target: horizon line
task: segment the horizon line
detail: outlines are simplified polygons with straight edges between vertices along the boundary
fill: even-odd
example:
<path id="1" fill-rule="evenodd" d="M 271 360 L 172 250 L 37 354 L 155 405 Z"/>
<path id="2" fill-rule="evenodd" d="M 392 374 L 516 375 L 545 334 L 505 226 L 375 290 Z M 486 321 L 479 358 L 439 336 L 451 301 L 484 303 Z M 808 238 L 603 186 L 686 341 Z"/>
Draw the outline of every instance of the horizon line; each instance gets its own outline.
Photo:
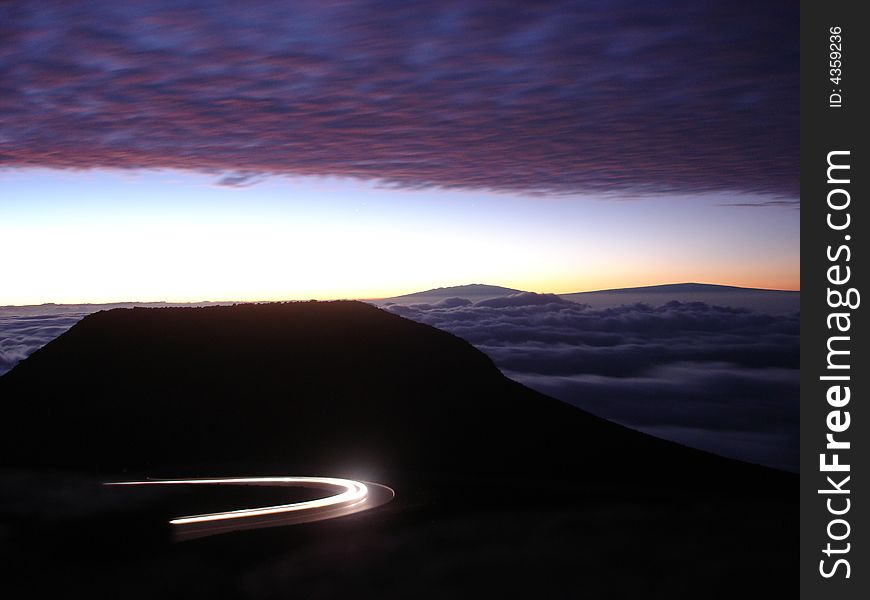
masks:
<path id="1" fill-rule="evenodd" d="M 586 293 L 614 292 L 629 289 L 641 290 L 647 288 L 682 285 L 703 285 L 759 291 L 800 293 L 800 288 L 794 289 L 768 288 L 692 281 L 675 282 L 652 284 L 635 286 L 631 285 L 613 288 L 602 288 L 564 292 L 554 292 L 527 290 L 511 288 L 497 284 L 485 284 L 475 283 L 436 287 L 388 296 L 370 297 L 337 297 L 316 298 L 306 297 L 277 299 L 271 298 L 207 300 L 208 299 L 188 300 L 127 300 L 105 301 L 59 302 L 49 301 L 40 303 L 18 304 L 2 304 L 0 308 L 21 308 L 45 306 L 51 305 L 60 306 L 127 304 L 210 304 L 304 302 L 315 301 L 327 302 L 332 301 L 376 301 L 439 290 L 461 287 L 476 286 L 501 287 L 519 292 L 529 292 L 539 294 L 551 294 L 559 296 Z"/>

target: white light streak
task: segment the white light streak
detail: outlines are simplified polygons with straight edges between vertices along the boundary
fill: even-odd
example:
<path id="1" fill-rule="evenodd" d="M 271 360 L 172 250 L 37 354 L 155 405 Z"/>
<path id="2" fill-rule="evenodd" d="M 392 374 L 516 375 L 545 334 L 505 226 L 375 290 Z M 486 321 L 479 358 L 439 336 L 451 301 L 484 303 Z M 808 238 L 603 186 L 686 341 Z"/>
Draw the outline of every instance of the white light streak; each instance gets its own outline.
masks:
<path id="1" fill-rule="evenodd" d="M 140 481 L 112 482 L 104 484 L 110 486 L 200 485 L 244 485 L 315 488 L 338 492 L 324 498 L 287 504 L 178 517 L 169 521 L 177 539 L 190 539 L 234 530 L 302 523 L 334 518 L 370 509 L 390 501 L 394 495 L 393 490 L 385 486 L 345 479 L 324 477 L 241 477 L 234 478 L 166 479 L 149 479 Z M 375 494 L 370 494 L 370 489 L 375 490 Z"/>

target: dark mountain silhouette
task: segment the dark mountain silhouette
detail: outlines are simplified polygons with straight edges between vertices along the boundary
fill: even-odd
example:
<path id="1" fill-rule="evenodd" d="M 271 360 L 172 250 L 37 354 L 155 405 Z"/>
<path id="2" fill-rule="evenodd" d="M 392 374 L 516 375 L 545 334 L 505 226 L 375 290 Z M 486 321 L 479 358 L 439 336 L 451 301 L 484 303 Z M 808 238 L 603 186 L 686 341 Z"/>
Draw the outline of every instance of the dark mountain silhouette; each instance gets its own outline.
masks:
<path id="1" fill-rule="evenodd" d="M 785 290 L 776 290 L 760 288 L 751 288 L 735 286 L 689 282 L 684 283 L 665 284 L 645 286 L 599 290 L 591 292 L 577 292 L 581 293 L 673 293 L 686 294 L 701 293 L 724 292 L 742 292 L 746 293 L 757 292 L 765 292 L 798 293 Z"/>
<path id="2" fill-rule="evenodd" d="M 560 294 L 562 298 L 572 301 L 587 304 L 596 309 L 611 308 L 622 305 L 640 303 L 658 306 L 674 301 L 683 303 L 700 302 L 710 305 L 742 309 L 769 314 L 792 314 L 800 311 L 800 291 L 762 289 L 698 283 L 671 284 Z"/>
<path id="3" fill-rule="evenodd" d="M 15 428 L 4 436 L 3 462 L 104 472 L 225 465 L 228 460 L 248 470 L 265 464 L 299 470 L 372 468 L 384 473 L 439 472 L 474 475 L 515 473 L 518 469 L 570 479 L 608 470 L 617 464 L 646 478 L 649 464 L 708 470 L 749 472 L 749 468 L 632 432 L 518 385 L 502 376 L 488 357 L 457 337 L 358 302 L 314 302 L 223 307 L 113 310 L 90 315 L 0 379 L 0 392 Z M 693 481 L 699 485 L 706 479 L 701 472 Z"/>
<path id="4" fill-rule="evenodd" d="M 515 294 L 524 292 L 520 290 L 495 285 L 477 284 L 468 284 L 457 286 L 443 287 L 382 299 L 369 301 L 380 306 L 387 303 L 407 304 L 416 303 L 435 303 L 448 298 L 462 298 L 476 301 Z"/>
<path id="5" fill-rule="evenodd" d="M 595 597 L 660 587 L 672 597 L 696 597 L 698 589 L 726 571 L 730 580 L 703 594 L 711 598 L 752 576 L 757 590 L 776 589 L 794 577 L 791 567 L 796 549 L 797 477 L 725 459 L 634 432 L 532 391 L 504 377 L 486 356 L 455 336 L 359 302 L 312 302 L 199 308 L 119 309 L 90 315 L 0 378 L 0 401 L 5 412 L 1 464 L 20 473 L 77 472 L 107 477 L 267 473 L 347 476 L 378 481 L 396 488 L 397 500 L 376 513 L 294 528 L 229 535 L 170 549 L 151 544 L 146 558 L 134 552 L 103 577 L 111 584 L 134 576 L 145 594 L 210 590 L 276 598 L 289 588 L 303 596 L 332 596 L 352 590 L 394 597 L 483 594 L 500 590 L 551 593 L 581 585 Z M 33 549 L 36 572 L 70 569 L 66 553 L 56 561 Z M 68 519 L 59 527 L 41 517 L 37 529 L 40 541 L 56 531 L 70 532 Z M 74 562 L 83 573 L 102 564 L 84 554 Z M 158 571 L 173 568 L 177 578 L 168 590 Z M 35 538 L 16 523 L 9 540 Z M 752 540 L 768 540 L 782 549 L 772 552 Z M 205 554 L 221 568 L 199 564 Z"/>
<path id="6" fill-rule="evenodd" d="M 642 303 L 657 306 L 672 302 L 696 302 L 773 314 L 788 314 L 800 311 L 800 291 L 777 290 L 697 283 L 669 284 L 558 294 L 563 299 L 585 304 L 597 309 L 614 307 L 626 304 Z M 385 299 L 367 301 L 378 306 L 421 304 L 437 304 L 451 298 L 462 298 L 475 302 L 522 293 L 522 290 L 479 284 L 466 285 L 433 289 Z"/>

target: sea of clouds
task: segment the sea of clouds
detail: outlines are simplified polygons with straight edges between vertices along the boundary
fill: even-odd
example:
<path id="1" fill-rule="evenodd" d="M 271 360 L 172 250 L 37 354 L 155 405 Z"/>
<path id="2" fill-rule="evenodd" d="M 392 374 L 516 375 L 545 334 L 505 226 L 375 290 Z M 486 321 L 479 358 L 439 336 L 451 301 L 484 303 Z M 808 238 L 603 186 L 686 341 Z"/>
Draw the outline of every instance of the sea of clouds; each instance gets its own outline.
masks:
<path id="1" fill-rule="evenodd" d="M 576 405 L 595 414 L 648 433 L 735 458 L 791 470 L 798 469 L 799 365 L 799 314 L 766 315 L 742 309 L 672 301 L 660 306 L 637 304 L 598 310 L 548 294 L 525 293 L 476 302 L 453 297 L 436 304 L 394 305 L 387 307 L 393 313 L 455 333 L 489 355 L 506 375 L 537 390 Z"/>

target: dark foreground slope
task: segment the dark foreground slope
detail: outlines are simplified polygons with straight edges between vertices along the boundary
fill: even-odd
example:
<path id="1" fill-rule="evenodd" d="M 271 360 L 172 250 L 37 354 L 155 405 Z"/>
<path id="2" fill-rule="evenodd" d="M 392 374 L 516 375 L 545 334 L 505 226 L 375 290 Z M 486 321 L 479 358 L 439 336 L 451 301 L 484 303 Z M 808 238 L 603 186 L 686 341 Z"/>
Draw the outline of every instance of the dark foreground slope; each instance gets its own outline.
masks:
<path id="1" fill-rule="evenodd" d="M 538 595 L 616 597 L 642 590 L 656 597 L 714 597 L 732 592 L 755 578 L 760 589 L 782 592 L 796 558 L 796 477 L 708 455 L 633 432 L 536 393 L 504 378 L 485 356 L 454 336 L 355 301 L 224 307 L 115 310 L 90 316 L 0 378 L 0 399 L 5 413 L 1 460 L 7 471 L 3 513 L 6 559 L 19 563 L 17 584 L 83 586 L 95 597 L 124 587 L 126 597 L 193 593 L 232 597 L 332 597 L 349 592 L 395 597 L 486 595 L 502 590 Z M 236 534 L 170 546 L 160 525 L 186 502 L 215 503 L 215 498 L 109 493 L 89 485 L 93 477 L 257 474 L 341 475 L 394 486 L 398 499 L 383 509 L 331 522 Z M 248 507 L 252 499 L 227 498 Z"/>

